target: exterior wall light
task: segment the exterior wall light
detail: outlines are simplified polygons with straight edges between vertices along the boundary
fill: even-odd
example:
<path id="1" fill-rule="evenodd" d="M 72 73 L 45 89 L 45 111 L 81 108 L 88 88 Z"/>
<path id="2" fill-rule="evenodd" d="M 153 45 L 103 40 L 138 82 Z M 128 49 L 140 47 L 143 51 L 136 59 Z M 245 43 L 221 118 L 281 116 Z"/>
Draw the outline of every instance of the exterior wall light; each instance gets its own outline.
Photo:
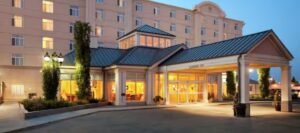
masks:
<path id="1" fill-rule="evenodd" d="M 249 68 L 251 69 L 247 70 L 251 73 L 254 72 L 254 69 Z"/>
<path id="2" fill-rule="evenodd" d="M 50 57 L 48 52 L 46 52 L 46 54 L 44 56 L 44 61 L 48 62 L 49 60 L 50 62 Z"/>

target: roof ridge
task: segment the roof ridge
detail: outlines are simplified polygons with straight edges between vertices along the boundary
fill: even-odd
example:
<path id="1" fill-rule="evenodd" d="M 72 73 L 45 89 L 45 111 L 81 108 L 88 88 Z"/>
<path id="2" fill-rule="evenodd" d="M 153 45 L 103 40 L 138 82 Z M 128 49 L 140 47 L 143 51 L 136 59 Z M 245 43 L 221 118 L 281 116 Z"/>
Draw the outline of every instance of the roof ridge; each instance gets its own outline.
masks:
<path id="1" fill-rule="evenodd" d="M 225 40 L 215 42 L 204 45 L 197 46 L 192 48 L 188 48 L 191 49 L 202 47 L 208 46 L 215 45 L 219 43 L 220 43 L 233 40 L 246 37 L 253 36 L 254 35 L 263 33 L 268 32 L 274 32 L 272 31 L 274 30 L 271 29 L 267 30 L 259 32 L 246 35 L 238 37 L 232 38 Z"/>
<path id="2" fill-rule="evenodd" d="M 133 53 L 135 52 L 133 51 L 135 51 L 139 48 L 137 47 L 132 47 L 131 50 L 129 48 L 127 51 L 124 56 L 125 57 L 122 57 L 113 64 L 118 64 L 126 59 Z"/>

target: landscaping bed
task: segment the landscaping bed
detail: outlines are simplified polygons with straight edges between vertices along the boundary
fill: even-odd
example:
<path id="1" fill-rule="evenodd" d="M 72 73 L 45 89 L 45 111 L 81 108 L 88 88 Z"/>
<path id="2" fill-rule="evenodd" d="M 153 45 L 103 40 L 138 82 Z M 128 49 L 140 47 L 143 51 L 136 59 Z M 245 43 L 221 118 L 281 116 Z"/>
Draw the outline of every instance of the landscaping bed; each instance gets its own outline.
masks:
<path id="1" fill-rule="evenodd" d="M 108 105 L 108 103 L 104 101 L 100 101 L 102 102 L 96 100 L 86 101 L 69 102 L 65 101 L 49 101 L 41 99 L 34 99 L 30 100 L 24 100 L 21 102 L 19 103 L 21 104 L 24 111 L 24 118 L 26 119 L 30 119 L 40 117 L 57 114 L 74 111 L 85 109 L 94 108 L 100 107 Z"/>

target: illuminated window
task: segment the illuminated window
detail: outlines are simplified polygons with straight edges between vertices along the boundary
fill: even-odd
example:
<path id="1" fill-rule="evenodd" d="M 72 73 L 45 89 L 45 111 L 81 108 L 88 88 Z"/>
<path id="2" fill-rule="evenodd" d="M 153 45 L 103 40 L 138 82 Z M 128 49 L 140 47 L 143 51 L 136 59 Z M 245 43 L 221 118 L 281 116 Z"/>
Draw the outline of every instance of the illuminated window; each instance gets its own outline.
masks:
<path id="1" fill-rule="evenodd" d="M 79 16 L 80 12 L 79 7 L 77 6 L 70 6 L 70 11 L 69 9 L 70 16 Z"/>
<path id="2" fill-rule="evenodd" d="M 53 13 L 53 0 L 43 0 L 42 5 L 44 6 L 42 8 L 43 12 L 49 13 Z"/>
<path id="3" fill-rule="evenodd" d="M 14 96 L 23 96 L 24 94 L 24 85 L 12 85 L 11 90 L 11 94 Z"/>
<path id="4" fill-rule="evenodd" d="M 151 36 L 147 36 L 147 46 L 152 47 L 153 46 L 152 43 L 153 43 L 152 38 Z"/>
<path id="5" fill-rule="evenodd" d="M 164 46 L 167 47 L 171 46 L 171 40 L 170 39 L 166 39 L 165 42 L 166 45 Z"/>
<path id="6" fill-rule="evenodd" d="M 95 33 L 96 36 L 102 36 L 102 27 L 98 26 L 96 26 Z"/>
<path id="7" fill-rule="evenodd" d="M 25 2 L 22 0 L 12 0 L 12 6 L 16 8 L 23 8 L 23 4 Z"/>
<path id="8" fill-rule="evenodd" d="M 23 36 L 17 35 L 12 35 L 12 46 L 23 46 Z"/>
<path id="9" fill-rule="evenodd" d="M 23 27 L 23 18 L 20 16 L 14 16 L 12 19 L 12 26 L 17 27 Z"/>
<path id="10" fill-rule="evenodd" d="M 42 46 L 43 48 L 44 49 L 53 49 L 53 38 L 45 37 L 44 36 L 42 40 L 43 42 Z"/>
<path id="11" fill-rule="evenodd" d="M 146 46 L 146 36 L 141 35 L 140 38 L 140 45 Z"/>
<path id="12" fill-rule="evenodd" d="M 117 0 L 117 4 L 119 7 L 123 7 L 124 5 L 124 1 L 122 0 Z"/>
<path id="13" fill-rule="evenodd" d="M 53 20 L 47 19 L 43 19 L 42 22 L 43 30 L 46 31 L 53 31 Z"/>
<path id="14" fill-rule="evenodd" d="M 130 72 L 132 73 L 127 73 L 126 82 L 126 101 L 130 102 L 132 101 L 136 101 L 141 102 L 145 100 L 145 80 L 146 78 L 144 73 L 138 73 Z"/>
<path id="15" fill-rule="evenodd" d="M 96 19 L 103 20 L 104 16 L 104 11 L 100 9 L 97 9 L 96 12 Z"/>
<path id="16" fill-rule="evenodd" d="M 160 40 L 160 46 L 161 48 L 165 48 L 166 47 L 165 44 L 165 39 L 163 38 L 158 39 Z"/>
<path id="17" fill-rule="evenodd" d="M 23 55 L 21 54 L 13 54 L 12 57 L 12 65 L 17 66 L 22 66 L 23 64 Z"/>
<path id="18" fill-rule="evenodd" d="M 159 38 L 157 37 L 153 37 L 153 46 L 155 47 L 159 47 Z"/>

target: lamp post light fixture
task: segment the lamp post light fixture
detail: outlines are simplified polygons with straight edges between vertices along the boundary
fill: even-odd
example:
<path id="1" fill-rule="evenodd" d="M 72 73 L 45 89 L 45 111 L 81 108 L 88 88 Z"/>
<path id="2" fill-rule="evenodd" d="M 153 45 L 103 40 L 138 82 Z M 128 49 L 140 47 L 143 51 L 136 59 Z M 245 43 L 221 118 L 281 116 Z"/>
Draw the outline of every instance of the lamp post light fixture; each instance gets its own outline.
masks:
<path id="1" fill-rule="evenodd" d="M 251 73 L 254 72 L 254 69 L 249 68 L 251 69 L 248 70 L 250 74 Z"/>
<path id="2" fill-rule="evenodd" d="M 48 52 L 46 52 L 46 54 L 44 56 L 44 61 L 48 62 L 49 60 L 50 62 L 50 57 Z"/>
<path id="3" fill-rule="evenodd" d="M 57 52 L 52 53 L 51 57 L 47 51 L 46 54 L 44 56 L 44 61 L 48 62 L 52 60 L 51 59 L 53 59 L 53 61 L 60 63 L 61 66 L 62 62 L 63 64 L 64 58 L 62 54 L 61 52 L 58 56 L 56 53 Z"/>

